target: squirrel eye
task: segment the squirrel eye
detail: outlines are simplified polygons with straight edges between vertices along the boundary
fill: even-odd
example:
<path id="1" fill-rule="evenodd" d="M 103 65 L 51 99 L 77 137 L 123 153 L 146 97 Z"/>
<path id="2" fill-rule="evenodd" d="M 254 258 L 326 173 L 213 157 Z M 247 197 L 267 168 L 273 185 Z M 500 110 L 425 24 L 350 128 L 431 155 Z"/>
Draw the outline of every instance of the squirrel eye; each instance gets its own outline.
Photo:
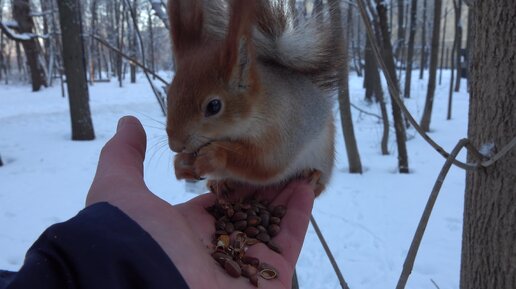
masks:
<path id="1" fill-rule="evenodd" d="M 222 102 L 218 99 L 213 99 L 215 100 L 211 100 L 208 104 L 205 111 L 205 116 L 208 117 L 215 115 L 220 112 L 220 111 L 222 107 Z"/>

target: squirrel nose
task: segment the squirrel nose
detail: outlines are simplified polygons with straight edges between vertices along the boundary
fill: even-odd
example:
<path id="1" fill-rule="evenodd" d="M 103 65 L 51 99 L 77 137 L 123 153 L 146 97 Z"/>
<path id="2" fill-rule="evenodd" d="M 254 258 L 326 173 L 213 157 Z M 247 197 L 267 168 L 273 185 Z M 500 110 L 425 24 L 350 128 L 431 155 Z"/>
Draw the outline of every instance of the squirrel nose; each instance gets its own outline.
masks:
<path id="1" fill-rule="evenodd" d="M 169 138 L 169 146 L 171 150 L 177 153 L 182 152 L 185 148 L 185 147 L 182 142 L 180 142 L 176 140 Z"/>
<path id="2" fill-rule="evenodd" d="M 182 152 L 185 148 L 184 142 L 178 137 L 172 131 L 168 126 L 166 130 L 167 131 L 168 139 L 169 146 L 171 150 L 177 153 Z"/>

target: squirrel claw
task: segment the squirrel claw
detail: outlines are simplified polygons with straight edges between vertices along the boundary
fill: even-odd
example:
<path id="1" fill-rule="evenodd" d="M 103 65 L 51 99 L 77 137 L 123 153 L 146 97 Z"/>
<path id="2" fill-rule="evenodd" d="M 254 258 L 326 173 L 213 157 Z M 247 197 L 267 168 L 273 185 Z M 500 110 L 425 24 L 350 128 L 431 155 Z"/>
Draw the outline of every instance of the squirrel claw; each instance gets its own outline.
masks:
<path id="1" fill-rule="evenodd" d="M 320 195 L 325 189 L 325 185 L 320 182 L 321 176 L 321 172 L 318 170 L 309 170 L 302 173 L 302 177 L 307 180 L 312 187 L 314 191 L 316 197 Z"/>
<path id="2" fill-rule="evenodd" d="M 196 174 L 201 177 L 206 177 L 210 175 L 220 175 L 223 171 L 225 167 L 226 163 L 226 152 L 221 148 L 210 144 L 210 145 L 203 147 L 199 152 L 193 164 L 194 169 Z"/>

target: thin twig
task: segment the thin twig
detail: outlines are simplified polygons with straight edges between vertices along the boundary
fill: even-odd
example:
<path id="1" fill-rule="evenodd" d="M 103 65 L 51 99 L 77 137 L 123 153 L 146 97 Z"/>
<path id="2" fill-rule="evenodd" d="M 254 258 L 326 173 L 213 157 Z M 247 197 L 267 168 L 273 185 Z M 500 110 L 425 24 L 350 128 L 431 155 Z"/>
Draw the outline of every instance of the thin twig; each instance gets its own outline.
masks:
<path id="1" fill-rule="evenodd" d="M 370 116 L 378 118 L 379 120 L 383 120 L 381 119 L 383 118 L 378 115 L 364 110 L 357 106 L 352 103 L 351 102 L 351 106 L 360 112 Z"/>
<path id="2" fill-rule="evenodd" d="M 145 64 L 145 50 L 143 44 L 143 40 L 141 34 L 139 30 L 138 24 L 135 13 L 130 2 L 131 1 L 125 0 L 129 8 L 129 13 L 131 16 L 133 22 L 134 28 L 138 37 L 141 50 L 142 60 Z M 153 91 L 162 111 L 163 115 L 166 116 L 167 114 L 166 104 L 164 98 L 161 93 L 155 86 L 146 70 L 144 70 L 145 75 Z"/>
<path id="3" fill-rule="evenodd" d="M 321 232 L 317 224 L 313 215 L 311 215 L 310 220 L 315 231 L 330 261 L 333 268 L 334 269 L 342 289 L 350 289 L 345 281 L 343 276 L 334 258 L 332 253 L 327 244 L 324 237 Z"/>
<path id="4" fill-rule="evenodd" d="M 141 68 L 154 76 L 166 86 L 170 85 L 169 84 L 169 83 L 157 74 L 152 71 L 152 70 L 148 68 L 143 64 L 139 62 L 133 58 L 124 53 L 118 49 L 112 46 L 107 42 L 98 36 L 96 35 L 91 35 L 93 38 L 104 46 L 110 49 L 124 58 L 127 59 L 132 62 L 137 66 Z"/>
<path id="5" fill-rule="evenodd" d="M 430 279 L 430 280 L 436 288 L 436 289 L 440 289 L 440 288 L 436 282 L 432 279 Z"/>
<path id="6" fill-rule="evenodd" d="M 412 271 L 415 259 L 433 208 L 443 183 L 452 165 L 454 160 L 462 149 L 469 143 L 469 139 L 461 139 L 454 148 L 444 164 L 432 190 L 414 236 L 408 253 L 403 265 L 403 269 L 398 282 L 396 289 L 404 289 L 408 279 Z"/>

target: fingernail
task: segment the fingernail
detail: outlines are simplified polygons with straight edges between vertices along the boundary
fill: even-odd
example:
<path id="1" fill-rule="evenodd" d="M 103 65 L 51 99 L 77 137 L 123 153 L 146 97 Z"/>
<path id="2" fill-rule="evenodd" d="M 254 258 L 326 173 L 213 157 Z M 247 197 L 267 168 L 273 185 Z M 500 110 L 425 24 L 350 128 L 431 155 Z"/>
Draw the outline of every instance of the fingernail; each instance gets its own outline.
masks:
<path id="1" fill-rule="evenodd" d="M 117 127 L 117 132 L 121 129 L 126 121 L 126 117 L 123 117 L 119 119 Z"/>

